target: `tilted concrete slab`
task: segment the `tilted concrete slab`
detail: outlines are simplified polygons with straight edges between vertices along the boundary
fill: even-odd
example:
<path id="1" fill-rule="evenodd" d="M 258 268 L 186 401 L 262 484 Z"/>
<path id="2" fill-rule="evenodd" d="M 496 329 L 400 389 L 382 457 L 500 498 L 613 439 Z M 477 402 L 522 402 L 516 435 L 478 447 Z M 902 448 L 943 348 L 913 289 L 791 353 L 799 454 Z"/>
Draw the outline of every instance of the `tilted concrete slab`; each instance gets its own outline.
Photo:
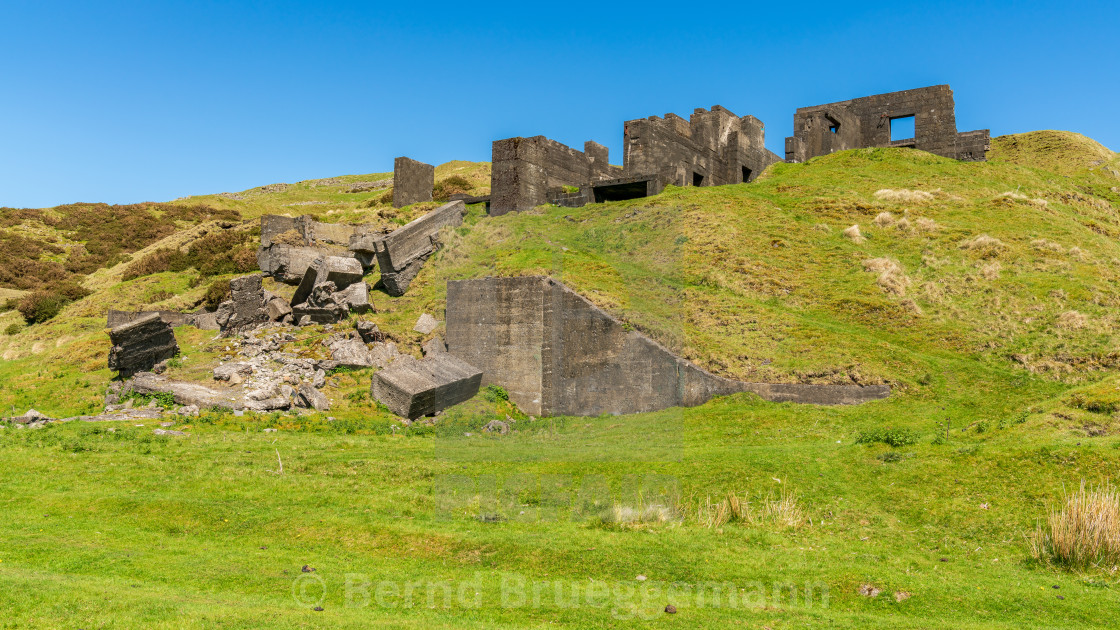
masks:
<path id="1" fill-rule="evenodd" d="M 291 300 L 293 306 L 304 303 L 311 294 L 314 288 L 327 282 L 333 282 L 338 290 L 343 290 L 362 279 L 364 269 L 356 259 L 336 256 L 318 257 L 307 269 Z"/>
<path id="2" fill-rule="evenodd" d="M 158 313 L 151 313 L 134 321 L 112 328 L 109 334 L 112 345 L 108 358 L 108 368 L 126 374 L 150 369 L 156 364 L 177 354 L 179 350 L 171 325 L 164 321 Z"/>
<path id="3" fill-rule="evenodd" d="M 483 384 L 498 384 L 508 389 L 510 396 L 525 412 L 537 415 L 598 415 L 604 413 L 626 414 L 702 404 L 714 396 L 750 390 L 767 400 L 831 404 L 852 404 L 889 396 L 887 386 L 864 387 L 785 384 L 744 383 L 716 376 L 687 361 L 638 332 L 632 330 L 562 284 L 545 276 L 449 281 L 447 294 L 446 331 L 448 352 L 484 370 Z"/>
<path id="4" fill-rule="evenodd" d="M 462 201 L 454 201 L 443 205 L 387 235 L 382 238 L 377 253 L 377 259 L 382 275 L 382 281 L 390 295 L 397 296 L 403 295 L 425 261 L 439 246 L 439 232 L 444 227 L 461 225 L 466 208 Z"/>
<path id="5" fill-rule="evenodd" d="M 371 386 L 371 395 L 399 416 L 411 419 L 434 413 L 469 399 L 478 393 L 483 375 L 482 371 L 461 359 L 445 353 L 430 355 L 418 361 L 410 357 L 402 357 L 387 368 L 374 374 Z"/>

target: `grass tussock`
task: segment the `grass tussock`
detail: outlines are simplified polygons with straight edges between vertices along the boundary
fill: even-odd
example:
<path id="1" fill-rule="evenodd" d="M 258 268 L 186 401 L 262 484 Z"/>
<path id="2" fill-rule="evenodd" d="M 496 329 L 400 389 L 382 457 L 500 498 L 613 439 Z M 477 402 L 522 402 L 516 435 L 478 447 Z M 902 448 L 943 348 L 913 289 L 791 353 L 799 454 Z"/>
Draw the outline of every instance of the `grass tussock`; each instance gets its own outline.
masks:
<path id="1" fill-rule="evenodd" d="M 881 212 L 874 218 L 873 222 L 880 227 L 888 227 L 894 224 L 896 220 L 893 214 L 889 212 Z"/>
<path id="2" fill-rule="evenodd" d="M 881 189 L 874 192 L 874 197 L 878 200 L 886 202 L 901 203 L 923 203 L 931 201 L 935 198 L 931 192 L 903 189 Z"/>
<path id="3" fill-rule="evenodd" d="M 910 279 L 897 261 L 886 257 L 865 260 L 863 264 L 864 270 L 878 274 L 877 283 L 885 292 L 900 296 L 905 295 L 906 289 L 911 283 Z"/>
<path id="4" fill-rule="evenodd" d="M 1003 267 L 999 261 L 990 261 L 992 262 L 981 263 L 979 266 L 979 274 L 985 279 L 991 281 L 998 280 Z"/>
<path id="5" fill-rule="evenodd" d="M 1020 193 L 1008 191 L 1001 194 L 996 199 L 1008 199 L 1025 203 L 1041 209 L 1047 208 L 1049 204 L 1047 200 L 1039 198 L 1031 198 Z"/>
<path id="6" fill-rule="evenodd" d="M 998 239 L 985 234 L 981 234 L 973 238 L 960 242 L 959 248 L 976 253 L 983 259 L 993 258 L 999 255 L 1005 248 L 1004 243 Z"/>
<path id="7" fill-rule="evenodd" d="M 1077 330 L 1085 328 L 1089 322 L 1088 317 L 1084 314 L 1074 310 L 1070 310 L 1059 314 L 1055 323 L 1055 327 L 1059 330 Z"/>
<path id="8" fill-rule="evenodd" d="M 914 225 L 915 229 L 920 232 L 929 233 L 936 232 L 939 228 L 938 224 L 932 219 L 923 217 L 915 220 Z"/>
<path id="9" fill-rule="evenodd" d="M 1120 561 L 1120 493 L 1109 484 L 1096 488 L 1087 488 L 1083 480 L 1075 493 L 1066 497 L 1061 508 L 1052 510 L 1044 523 L 1039 523 L 1033 535 L 1029 540 L 1031 553 L 1037 559 L 1068 568 L 1084 570 L 1094 568 L 1113 570 Z"/>
<path id="10" fill-rule="evenodd" d="M 679 520 L 676 511 L 668 506 L 656 504 L 634 507 L 617 504 L 602 511 L 599 516 L 600 522 L 603 526 L 616 527 L 622 527 L 652 524 L 661 524 Z"/>
<path id="11" fill-rule="evenodd" d="M 700 524 L 708 528 L 718 528 L 730 523 L 736 523 L 751 526 L 774 526 L 797 529 L 806 522 L 806 513 L 793 493 L 784 493 L 777 497 L 763 496 L 754 501 L 730 492 L 724 499 L 713 503 L 709 496 L 698 502 L 697 519 Z"/>
<path id="12" fill-rule="evenodd" d="M 866 238 L 862 235 L 858 223 L 845 229 L 842 233 L 845 238 L 847 238 L 857 244 L 865 242 Z"/>

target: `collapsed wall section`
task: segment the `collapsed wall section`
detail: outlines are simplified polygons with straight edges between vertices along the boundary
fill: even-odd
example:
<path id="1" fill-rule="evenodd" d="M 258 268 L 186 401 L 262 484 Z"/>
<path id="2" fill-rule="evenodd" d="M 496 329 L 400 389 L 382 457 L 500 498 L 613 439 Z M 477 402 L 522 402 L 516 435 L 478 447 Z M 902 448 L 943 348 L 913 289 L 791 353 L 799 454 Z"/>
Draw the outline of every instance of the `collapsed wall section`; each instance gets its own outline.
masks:
<path id="1" fill-rule="evenodd" d="M 449 281 L 447 295 L 446 328 L 448 352 L 483 370 L 483 385 L 498 384 L 506 388 L 512 400 L 528 413 L 539 415 L 597 415 L 603 413 L 626 414 L 702 404 L 714 396 L 750 390 L 768 400 L 834 404 L 852 404 L 890 395 L 887 386 L 868 387 L 742 383 L 716 376 L 682 359 L 642 334 L 632 330 L 562 284 L 547 277 L 520 277 Z"/>
<path id="2" fill-rule="evenodd" d="M 263 215 L 261 219 L 261 244 L 257 254 L 258 266 L 262 272 L 280 282 L 295 285 L 300 283 L 310 265 L 318 258 L 324 256 L 342 256 L 357 259 L 367 271 L 373 264 L 373 258 L 371 254 L 350 247 L 351 241 L 361 228 L 353 225 L 317 222 L 312 215 L 292 217 L 280 215 Z"/>
<path id="3" fill-rule="evenodd" d="M 947 84 L 927 87 L 864 97 L 835 103 L 799 108 L 794 115 L 794 136 L 786 138 L 786 162 L 803 162 L 813 157 L 848 149 L 870 147 L 908 147 L 963 161 L 983 161 L 990 146 L 989 130 L 957 132 L 953 92 Z M 912 118 L 913 133 L 892 136 L 892 128 Z"/>

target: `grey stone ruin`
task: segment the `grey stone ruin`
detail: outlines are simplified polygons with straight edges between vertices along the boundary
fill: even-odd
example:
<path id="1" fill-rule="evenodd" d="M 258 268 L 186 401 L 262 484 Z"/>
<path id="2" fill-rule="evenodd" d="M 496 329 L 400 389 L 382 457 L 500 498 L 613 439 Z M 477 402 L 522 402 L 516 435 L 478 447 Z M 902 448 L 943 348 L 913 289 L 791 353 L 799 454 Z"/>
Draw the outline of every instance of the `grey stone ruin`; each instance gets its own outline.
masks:
<path id="1" fill-rule="evenodd" d="M 794 136 L 786 138 L 786 161 L 796 163 L 841 150 L 870 147 L 908 147 L 963 161 L 984 161 L 990 146 L 990 135 L 988 129 L 957 133 L 953 92 L 947 84 L 927 87 L 864 97 L 835 103 L 799 108 L 794 115 Z M 892 137 L 892 126 L 907 118 L 913 118 L 913 137 Z"/>
<path id="2" fill-rule="evenodd" d="M 493 215 L 525 210 L 547 203 L 570 207 L 593 203 L 645 197 L 659 193 L 666 185 L 689 186 L 706 186 L 752 182 L 768 165 L 781 161 L 780 157 L 766 149 L 762 122 L 752 116 L 739 117 L 717 104 L 710 110 L 696 109 L 688 121 L 674 114 L 627 121 L 624 126 L 624 164 L 622 168 L 610 165 L 606 147 L 591 141 L 585 142 L 583 153 L 542 136 L 526 138 L 518 137 L 495 141 L 492 148 L 492 178 L 489 212 Z"/>
<path id="3" fill-rule="evenodd" d="M 108 368 L 117 371 L 123 376 L 152 369 L 155 365 L 178 354 L 179 348 L 171 325 L 162 319 L 159 314 L 153 312 L 137 319 L 117 326 L 111 329 L 109 334 L 112 345 L 108 358 Z"/>
<path id="4" fill-rule="evenodd" d="M 624 414 L 653 411 L 675 406 L 697 406 L 715 396 L 750 391 L 769 401 L 823 404 L 855 404 L 889 396 L 889 387 L 748 383 L 718 377 L 681 358 L 642 334 L 634 331 L 559 282 L 544 276 L 449 281 L 447 293 L 446 330 L 447 352 L 484 371 L 483 385 L 498 384 L 507 389 L 511 399 L 525 412 L 536 415 L 598 415 L 603 413 Z"/>
<path id="5" fill-rule="evenodd" d="M 439 236 L 440 230 L 445 227 L 461 225 L 467 208 L 461 200 L 445 204 L 385 236 L 376 243 L 376 254 L 378 265 L 381 271 L 381 281 L 390 296 L 403 296 L 425 262 L 440 247 Z"/>
<path id="6" fill-rule="evenodd" d="M 325 256 L 337 256 L 355 258 L 366 272 L 373 266 L 373 252 L 353 249 L 350 244 L 355 234 L 362 233 L 361 226 L 317 222 L 310 214 L 295 218 L 279 215 L 266 215 L 261 217 L 261 244 L 257 254 L 258 264 L 262 272 L 280 282 L 295 285 L 301 282 L 307 269 L 317 258 Z"/>
<path id="7" fill-rule="evenodd" d="M 344 318 L 350 313 L 364 313 L 372 310 L 368 285 L 362 280 L 364 269 L 356 259 L 336 256 L 318 257 L 308 268 L 291 301 L 290 308 L 294 322 L 301 325 L 308 323 L 334 323 Z"/>
<path id="8" fill-rule="evenodd" d="M 398 208 L 416 203 L 432 201 L 433 195 L 435 172 L 435 167 L 406 157 L 397 157 L 394 162 L 393 191 L 393 207 Z"/>
<path id="9" fill-rule="evenodd" d="M 436 353 L 419 360 L 403 355 L 387 368 L 374 373 L 371 387 L 371 395 L 399 416 L 411 419 L 432 414 L 469 399 L 478 392 L 483 375 L 481 371 L 468 363 L 447 353 Z"/>
<path id="10" fill-rule="evenodd" d="M 216 313 L 216 318 L 223 335 L 228 335 L 269 321 L 266 306 L 266 296 L 262 286 L 262 274 L 252 274 L 236 278 L 230 281 L 232 300 L 221 303 Z"/>

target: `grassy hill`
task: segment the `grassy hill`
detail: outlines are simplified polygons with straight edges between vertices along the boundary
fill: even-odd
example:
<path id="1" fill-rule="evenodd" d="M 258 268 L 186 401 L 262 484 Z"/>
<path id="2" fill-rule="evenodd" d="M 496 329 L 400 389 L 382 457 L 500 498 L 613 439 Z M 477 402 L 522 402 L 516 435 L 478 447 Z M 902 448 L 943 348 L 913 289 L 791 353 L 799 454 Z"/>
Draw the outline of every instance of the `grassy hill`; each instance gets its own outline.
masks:
<path id="1" fill-rule="evenodd" d="M 1049 627 L 1108 625 L 1119 596 L 1114 566 L 1067 570 L 1033 558 L 1028 543 L 1037 521 L 1082 481 L 1101 483 L 1120 462 L 1117 307 L 1120 302 L 1120 157 L 1081 135 L 1050 131 L 995 138 L 988 163 L 962 163 L 906 149 L 863 149 L 772 167 L 751 185 L 671 189 L 653 198 L 485 218 L 476 206 L 401 299 L 375 293 L 375 322 L 415 355 L 424 338 L 410 329 L 422 311 L 442 317 L 448 278 L 544 273 L 557 277 L 631 325 L 713 372 L 749 381 L 891 383 L 892 398 L 856 407 L 834 408 L 768 404 L 744 393 L 696 407 L 623 417 L 528 420 L 490 394 L 447 412 L 435 425 L 402 426 L 367 400 L 368 371 L 333 376 L 331 415 L 205 416 L 187 423 L 188 438 L 154 438 L 147 427 L 64 424 L 33 431 L 0 429 L 0 463 L 12 514 L 0 531 L 0 599 L 13 618 L 49 627 L 79 617 L 91 627 L 255 626 L 353 625 L 392 614 L 393 626 L 518 627 L 534 626 L 611 627 L 643 619 L 666 626 Z M 105 309 L 197 305 L 211 277 L 194 268 L 125 278 L 127 267 L 165 247 L 189 248 L 212 223 L 197 221 L 81 278 L 92 294 L 69 304 L 58 318 L 0 337 L 0 407 L 63 415 L 97 410 L 107 381 Z M 383 172 L 173 201 L 237 215 L 250 235 L 254 217 L 267 213 L 316 214 L 323 220 L 398 225 L 423 208 L 393 212 L 381 189 L 345 192 L 391 176 Z M 427 584 L 413 607 L 346 606 L 347 574 Z M 187 327 L 176 331 L 185 356 L 171 375 L 204 380 L 226 343 Z M 292 595 L 306 563 L 327 587 L 322 613 Z M 773 597 L 775 583 L 827 587 L 829 605 Z M 503 581 L 545 584 L 539 603 L 503 606 Z M 437 169 L 437 180 L 459 174 L 482 193 L 489 165 L 452 162 Z M 554 597 L 556 581 L 569 594 L 602 585 L 606 606 L 568 605 Z M 480 593 L 480 605 L 425 597 L 444 582 Z M 600 480 L 611 488 L 609 499 L 557 508 L 557 487 L 585 499 Z M 734 584 L 738 605 L 696 597 L 704 584 Z M 509 414 L 517 431 L 501 439 L 479 434 L 481 424 Z M 448 503 L 440 488 L 465 476 L 481 484 Z M 323 331 L 301 331 L 302 344 L 313 349 Z M 32 234 L 30 218 L 7 229 Z M 486 484 L 505 489 L 491 503 Z"/>

